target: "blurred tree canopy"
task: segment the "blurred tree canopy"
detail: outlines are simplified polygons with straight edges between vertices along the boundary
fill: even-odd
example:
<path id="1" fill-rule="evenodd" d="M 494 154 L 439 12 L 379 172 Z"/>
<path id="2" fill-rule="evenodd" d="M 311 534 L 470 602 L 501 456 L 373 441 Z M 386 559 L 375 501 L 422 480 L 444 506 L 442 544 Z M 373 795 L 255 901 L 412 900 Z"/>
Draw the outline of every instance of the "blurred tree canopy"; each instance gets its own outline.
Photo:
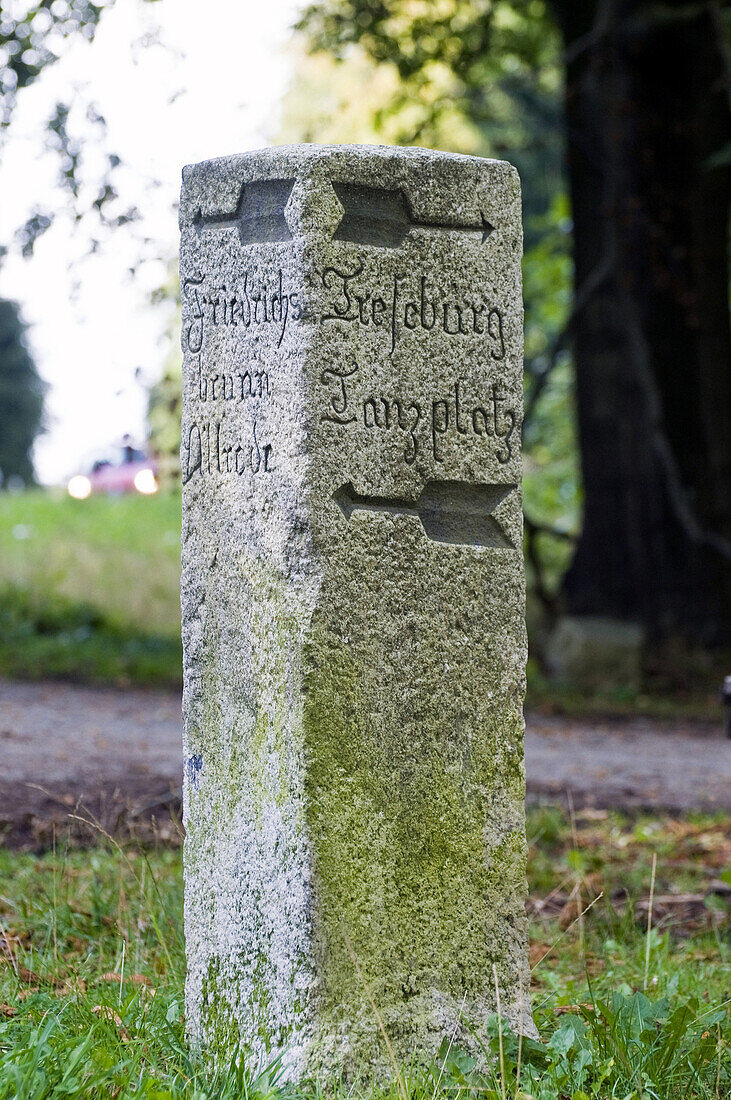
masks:
<path id="1" fill-rule="evenodd" d="M 88 0 L 0 0 L 0 149 L 3 134 L 11 124 L 19 92 L 34 83 L 48 67 L 58 61 L 73 39 L 92 40 L 105 10 L 113 6 L 114 0 L 95 3 Z M 121 207 L 114 174 L 121 164 L 119 156 L 112 152 L 107 153 L 100 177 L 81 192 L 80 177 L 84 162 L 84 142 L 76 135 L 75 116 L 81 114 L 85 123 L 96 129 L 96 144 L 102 143 L 106 132 L 106 121 L 92 101 L 84 102 L 82 93 L 76 90 L 74 103 L 56 102 L 50 110 L 46 123 L 46 145 L 59 156 L 59 181 L 76 221 L 94 217 L 102 227 L 114 229 L 136 219 L 136 209 Z M 26 257 L 31 255 L 37 240 L 52 224 L 56 210 L 36 207 L 16 234 L 16 243 Z M 7 248 L 0 244 L 0 257 Z M 92 251 L 99 243 L 92 240 Z"/>
<path id="2" fill-rule="evenodd" d="M 0 6 L 0 126 L 7 127 L 11 120 L 18 91 L 34 82 L 44 69 L 58 59 L 65 40 L 80 33 L 89 40 L 93 36 L 104 5 L 92 3 L 87 0 L 44 0 L 40 3 L 1 0 Z"/>
<path id="3" fill-rule="evenodd" d="M 519 167 L 525 184 L 527 261 L 541 231 L 534 217 L 547 210 L 557 189 L 554 157 L 561 147 L 554 112 L 561 111 L 573 231 L 574 293 L 572 305 L 535 357 L 531 327 L 551 327 L 551 317 L 563 310 L 536 307 L 530 267 L 526 267 L 528 381 L 526 441 L 529 455 L 534 422 L 571 345 L 574 357 L 585 518 L 578 547 L 563 584 L 561 605 L 572 612 L 641 621 L 653 640 L 675 634 L 700 643 L 728 641 L 731 630 L 731 343 L 728 312 L 728 245 L 731 129 L 725 27 L 729 9 L 715 0 L 656 2 L 652 0 L 320 0 L 306 8 L 299 25 L 312 50 L 348 64 L 357 53 L 390 75 L 375 86 L 364 83 L 355 95 L 380 98 L 371 121 L 392 140 L 452 147 L 449 137 L 471 125 L 482 138 L 475 150 L 504 154 Z M 542 524 L 527 523 L 530 554 Z"/>
<path id="4" fill-rule="evenodd" d="M 39 377 L 25 343 L 25 328 L 14 303 L 0 299 L 0 488 L 5 487 L 15 479 L 19 479 L 25 484 L 32 484 L 34 480 L 32 453 L 33 444 L 42 426 L 45 385 Z"/>
<path id="5" fill-rule="evenodd" d="M 114 2 L 93 3 L 88 0 L 0 0 L 0 145 L 12 121 L 19 91 L 33 84 L 46 68 L 57 61 L 70 41 L 77 38 L 92 39 L 104 10 Z M 32 443 L 41 426 L 45 387 L 38 377 L 23 338 L 23 327 L 14 304 L 0 299 L 0 467 L 6 480 L 13 474 L 30 483 L 33 479 Z M 135 209 L 120 209 L 113 174 L 120 164 L 119 156 L 108 154 L 102 176 L 82 198 L 79 179 L 83 158 L 83 145 L 74 135 L 70 120 L 72 105 L 56 102 L 46 121 L 46 146 L 57 153 L 59 160 L 59 181 L 77 222 L 91 214 L 105 227 L 115 228 L 135 219 Z M 32 254 L 36 241 L 51 226 L 55 210 L 36 207 L 15 235 L 15 243 L 26 257 Z M 107 127 L 104 119 L 91 102 L 84 107 L 85 121 L 94 127 L 101 141 Z M 0 259 L 7 250 L 7 245 L 0 242 Z"/>

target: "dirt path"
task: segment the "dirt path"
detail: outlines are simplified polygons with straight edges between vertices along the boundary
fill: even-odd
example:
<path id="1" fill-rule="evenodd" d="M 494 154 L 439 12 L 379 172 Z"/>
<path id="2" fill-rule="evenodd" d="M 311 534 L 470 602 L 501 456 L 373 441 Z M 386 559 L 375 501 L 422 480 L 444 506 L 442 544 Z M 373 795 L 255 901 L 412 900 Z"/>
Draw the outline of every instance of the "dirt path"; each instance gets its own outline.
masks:
<path id="1" fill-rule="evenodd" d="M 162 692 L 89 688 L 57 683 L 0 683 L 0 826 L 8 843 L 40 846 L 48 842 L 54 827 L 67 827 L 69 814 L 90 815 L 110 831 L 148 829 L 152 820 L 167 837 L 175 834 L 174 819 L 179 812 L 180 738 L 180 697 Z M 731 811 L 731 742 L 724 737 L 720 728 L 700 723 L 661 723 L 647 719 L 615 720 L 580 720 L 527 715 L 526 758 L 528 793 L 531 801 L 566 802 L 568 791 L 575 806 L 665 809 L 676 813 L 701 808 Z"/>

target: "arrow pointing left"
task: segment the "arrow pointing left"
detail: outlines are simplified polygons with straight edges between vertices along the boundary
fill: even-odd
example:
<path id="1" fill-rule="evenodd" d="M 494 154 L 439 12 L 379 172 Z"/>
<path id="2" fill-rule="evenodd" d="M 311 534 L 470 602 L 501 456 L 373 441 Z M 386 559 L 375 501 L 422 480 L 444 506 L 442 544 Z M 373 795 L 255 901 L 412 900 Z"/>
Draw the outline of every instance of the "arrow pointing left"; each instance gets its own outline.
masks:
<path id="1" fill-rule="evenodd" d="M 505 498 L 517 487 L 513 484 L 483 484 L 444 480 L 427 482 L 418 498 L 414 500 L 362 495 L 356 492 L 351 483 L 343 484 L 332 497 L 348 521 L 355 512 L 360 511 L 412 516 L 418 518 L 428 538 L 433 541 L 455 545 L 468 545 L 498 549 L 515 549 L 514 543 L 501 524 L 492 513 Z"/>
<path id="2" fill-rule="evenodd" d="M 236 228 L 242 244 L 271 243 L 291 240 L 292 236 L 284 212 L 294 184 L 295 179 L 270 179 L 243 184 L 235 212 L 230 214 L 214 215 L 203 215 L 200 207 L 194 216 L 193 223 L 198 233 Z"/>

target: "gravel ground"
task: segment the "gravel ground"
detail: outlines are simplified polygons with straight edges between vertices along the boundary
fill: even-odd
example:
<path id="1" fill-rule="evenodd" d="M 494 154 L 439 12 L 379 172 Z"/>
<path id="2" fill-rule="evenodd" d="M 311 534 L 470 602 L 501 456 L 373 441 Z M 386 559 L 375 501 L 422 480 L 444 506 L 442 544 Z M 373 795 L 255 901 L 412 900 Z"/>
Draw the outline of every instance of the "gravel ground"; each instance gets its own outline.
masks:
<path id="1" fill-rule="evenodd" d="M 8 844 L 42 848 L 57 830 L 71 823 L 79 836 L 90 831 L 72 816 L 90 817 L 108 831 L 133 833 L 153 828 L 167 839 L 179 833 L 180 699 L 172 693 L 84 687 L 57 683 L 15 683 L 0 681 L 0 827 Z M 678 813 L 697 810 L 731 811 L 731 741 L 725 738 L 719 725 L 685 722 L 663 723 L 643 718 L 586 720 L 528 714 L 525 757 L 529 800 L 609 808 L 665 810 Z"/>

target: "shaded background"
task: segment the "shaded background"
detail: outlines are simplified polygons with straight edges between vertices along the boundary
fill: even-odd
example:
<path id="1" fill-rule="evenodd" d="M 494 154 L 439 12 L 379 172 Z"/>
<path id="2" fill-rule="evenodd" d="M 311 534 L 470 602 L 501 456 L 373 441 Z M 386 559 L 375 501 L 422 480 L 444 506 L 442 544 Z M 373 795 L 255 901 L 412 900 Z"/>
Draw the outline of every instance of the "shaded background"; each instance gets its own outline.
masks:
<path id="1" fill-rule="evenodd" d="M 280 141 L 407 143 L 510 159 L 521 172 L 524 196 L 526 333 L 525 512 L 529 580 L 530 702 L 553 709 L 720 715 L 718 685 L 731 664 L 731 391 L 727 250 L 731 153 L 727 49 L 729 9 L 722 4 L 515 0 L 325 0 L 309 5 L 283 1 L 267 10 L 213 0 L 204 8 L 186 0 L 121 0 L 105 4 L 54 2 L 0 4 L 0 94 L 2 102 L 0 349 L 0 673 L 15 677 L 58 676 L 100 683 L 173 685 L 179 683 L 177 454 L 180 401 L 175 207 L 180 164 Z M 159 493 L 71 500 L 62 485 L 127 433 L 145 445 L 158 466 Z"/>

